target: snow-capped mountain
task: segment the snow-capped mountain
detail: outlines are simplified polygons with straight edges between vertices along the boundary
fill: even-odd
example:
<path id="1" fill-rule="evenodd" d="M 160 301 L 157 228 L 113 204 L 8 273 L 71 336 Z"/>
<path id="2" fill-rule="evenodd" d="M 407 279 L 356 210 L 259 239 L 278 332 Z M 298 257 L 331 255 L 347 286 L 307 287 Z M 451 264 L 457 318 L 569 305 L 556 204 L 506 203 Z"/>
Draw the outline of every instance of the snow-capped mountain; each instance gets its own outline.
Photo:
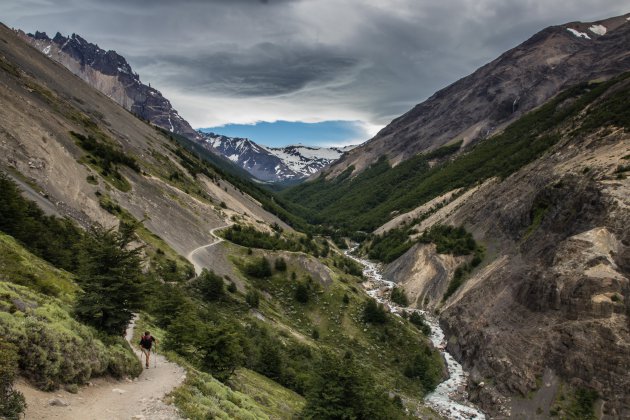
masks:
<path id="1" fill-rule="evenodd" d="M 293 145 L 280 148 L 273 148 L 260 145 L 246 138 L 229 137 L 213 133 L 199 132 L 203 139 L 203 143 L 214 152 L 220 154 L 244 169 L 255 177 L 263 181 L 278 182 L 302 179 L 312 175 L 341 157 L 341 155 L 356 146 L 348 146 L 341 148 L 323 148 L 300 145 Z"/>

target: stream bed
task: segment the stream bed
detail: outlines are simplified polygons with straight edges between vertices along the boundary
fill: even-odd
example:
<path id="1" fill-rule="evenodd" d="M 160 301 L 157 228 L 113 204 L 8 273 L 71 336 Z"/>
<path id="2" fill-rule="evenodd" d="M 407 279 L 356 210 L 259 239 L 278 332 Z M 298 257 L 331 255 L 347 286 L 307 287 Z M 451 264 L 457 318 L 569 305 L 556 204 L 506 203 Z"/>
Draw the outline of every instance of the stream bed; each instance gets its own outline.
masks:
<path id="1" fill-rule="evenodd" d="M 444 358 L 449 376 L 446 380 L 438 385 L 434 391 L 425 397 L 425 403 L 437 412 L 450 419 L 462 420 L 477 419 L 485 419 L 486 417 L 484 413 L 467 400 L 467 374 L 461 365 L 445 349 L 445 335 L 439 324 L 438 319 L 429 313 L 418 309 L 398 306 L 389 299 L 389 292 L 396 285 L 392 282 L 385 280 L 380 273 L 378 265 L 370 261 L 352 255 L 353 249 L 345 252 L 346 256 L 361 264 L 364 268 L 363 273 L 365 279 L 363 285 L 369 295 L 389 307 L 391 312 L 400 316 L 404 312 L 417 312 L 422 314 L 431 329 L 430 339 L 435 347 L 439 349 Z"/>

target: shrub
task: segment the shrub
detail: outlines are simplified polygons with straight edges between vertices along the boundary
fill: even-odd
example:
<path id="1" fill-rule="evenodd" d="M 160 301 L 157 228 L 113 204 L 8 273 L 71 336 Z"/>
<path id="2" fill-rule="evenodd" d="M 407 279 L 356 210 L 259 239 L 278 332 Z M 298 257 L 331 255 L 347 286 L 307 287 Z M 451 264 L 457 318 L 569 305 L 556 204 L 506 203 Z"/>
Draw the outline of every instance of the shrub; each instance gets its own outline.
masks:
<path id="1" fill-rule="evenodd" d="M 301 282 L 297 285 L 295 292 L 295 298 L 298 302 L 303 303 L 307 303 L 309 300 L 309 287 L 305 283 Z"/>
<path id="2" fill-rule="evenodd" d="M 252 308 L 257 308 L 259 307 L 260 299 L 260 295 L 258 291 L 254 290 L 251 290 L 247 292 L 246 297 L 246 303 Z"/>
<path id="3" fill-rule="evenodd" d="M 391 300 L 399 305 L 404 307 L 409 305 L 408 299 L 403 289 L 399 287 L 394 287 L 394 288 L 391 293 Z"/>
<path id="4" fill-rule="evenodd" d="M 427 346 L 423 352 L 416 353 L 404 370 L 404 375 L 410 378 L 419 379 L 423 386 L 425 392 L 429 392 L 435 388 L 439 382 L 440 376 L 439 365 L 432 360 L 432 352 Z"/>
<path id="5" fill-rule="evenodd" d="M 26 408 L 25 398 L 20 392 L 13 389 L 13 382 L 18 372 L 18 361 L 19 359 L 16 346 L 11 343 L 7 342 L 3 339 L 0 339 L 0 416 L 9 420 L 18 420 Z"/>
<path id="6" fill-rule="evenodd" d="M 196 286 L 205 300 L 211 301 L 215 301 L 220 299 L 225 296 L 224 282 L 222 278 L 211 271 L 204 268 L 200 276 L 196 281 Z"/>
<path id="7" fill-rule="evenodd" d="M 275 261 L 275 265 L 274 265 L 276 270 L 282 272 L 286 271 L 287 267 L 286 261 L 282 258 L 277 258 Z"/>
<path id="8" fill-rule="evenodd" d="M 368 323 L 381 324 L 385 323 L 387 320 L 387 313 L 383 305 L 379 303 L 374 299 L 369 299 L 366 303 L 363 310 L 363 320 Z"/>
<path id="9" fill-rule="evenodd" d="M 419 313 L 414 311 L 409 318 L 409 321 L 419 329 L 425 335 L 430 335 L 431 331 L 431 329 L 427 323 L 423 315 Z"/>
<path id="10" fill-rule="evenodd" d="M 231 281 L 227 288 L 227 291 L 230 293 L 235 293 L 237 292 L 237 288 L 236 284 L 232 281 Z"/>
<path id="11" fill-rule="evenodd" d="M 271 276 L 272 274 L 271 266 L 268 260 L 263 256 L 246 265 L 245 270 L 246 274 L 256 278 L 266 278 Z"/>

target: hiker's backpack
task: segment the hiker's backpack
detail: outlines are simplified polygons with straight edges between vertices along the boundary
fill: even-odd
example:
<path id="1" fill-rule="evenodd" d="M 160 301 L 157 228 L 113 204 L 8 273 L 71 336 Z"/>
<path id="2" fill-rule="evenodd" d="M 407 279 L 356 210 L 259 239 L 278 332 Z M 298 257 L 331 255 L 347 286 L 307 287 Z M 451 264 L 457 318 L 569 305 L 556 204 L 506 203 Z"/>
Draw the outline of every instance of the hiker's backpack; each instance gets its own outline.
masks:
<path id="1" fill-rule="evenodd" d="M 142 336 L 140 341 L 140 345 L 145 348 L 150 348 L 152 344 L 152 338 L 149 334 L 149 336 Z"/>

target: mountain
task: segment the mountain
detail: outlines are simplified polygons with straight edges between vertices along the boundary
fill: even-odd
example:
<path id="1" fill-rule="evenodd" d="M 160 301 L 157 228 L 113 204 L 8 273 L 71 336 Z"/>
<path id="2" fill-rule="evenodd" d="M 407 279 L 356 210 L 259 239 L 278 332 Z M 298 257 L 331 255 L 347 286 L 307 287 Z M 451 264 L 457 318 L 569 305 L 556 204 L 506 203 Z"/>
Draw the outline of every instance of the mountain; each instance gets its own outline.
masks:
<path id="1" fill-rule="evenodd" d="M 260 145 L 246 138 L 236 138 L 200 131 L 199 134 L 202 138 L 201 143 L 207 145 L 210 149 L 232 161 L 258 179 L 269 182 L 283 182 L 304 179 L 318 172 L 336 160 L 344 153 L 350 150 L 355 146 L 348 146 L 341 148 L 324 148 L 299 145 L 288 146 L 281 148 L 273 148 Z"/>
<path id="2" fill-rule="evenodd" d="M 262 147 L 247 139 L 233 138 L 195 131 L 190 125 L 172 106 L 170 102 L 156 89 L 142 83 L 139 75 L 135 73 L 124 57 L 112 50 L 107 51 L 75 34 L 66 37 L 58 33 L 51 39 L 44 31 L 30 34 L 18 32 L 21 37 L 50 58 L 64 66 L 88 83 L 137 116 L 172 133 L 181 135 L 205 146 L 210 146 L 209 150 L 227 158 L 259 180 L 271 182 L 296 181 L 307 177 L 327 166 L 340 157 L 343 151 L 335 148 L 318 148 L 290 147 L 285 150 Z"/>
<path id="3" fill-rule="evenodd" d="M 590 23 L 574 22 L 545 28 L 520 45 L 508 51 L 468 76 L 437 92 L 432 96 L 403 115 L 395 119 L 370 140 L 352 151 L 329 169 L 329 178 L 338 175 L 351 166 L 359 173 L 384 155 L 394 165 L 419 153 L 436 149 L 443 145 L 462 140 L 466 146 L 502 130 L 506 125 L 542 104 L 565 88 L 585 80 L 605 79 L 630 69 L 630 58 L 627 47 L 630 42 L 630 27 L 627 15 Z"/>
<path id="4" fill-rule="evenodd" d="M 107 51 L 75 34 L 65 37 L 58 32 L 51 40 L 44 31 L 33 34 L 18 32 L 21 37 L 47 56 L 67 68 L 76 75 L 106 95 L 129 111 L 141 118 L 170 132 L 182 135 L 194 140 L 198 139 L 198 134 L 185 119 L 181 117 L 168 100 L 157 90 L 142 83 L 138 74 L 134 72 L 124 57 L 112 50 Z"/>
<path id="5" fill-rule="evenodd" d="M 27 43 L 14 31 L 0 24 L 0 296 L 0 358 L 4 375 L 0 387 L 3 394 L 11 396 L 11 407 L 0 403 L 0 417 L 17 418 L 24 403 L 11 384 L 19 374 L 18 389 L 25 392 L 28 418 L 67 417 L 56 409 L 81 413 L 107 406 L 113 385 L 125 417 L 154 411 L 154 404 L 121 389 L 139 388 L 147 374 L 127 341 L 120 337 L 121 329 L 137 312 L 136 330 L 150 330 L 186 372 L 174 394 L 173 402 L 182 418 L 319 418 L 324 411 L 328 417 L 395 419 L 432 414 L 422 398 L 446 376 L 442 358 L 423 330 L 406 319 L 390 315 L 359 286 L 362 268 L 284 207 L 283 199 L 213 162 L 215 156 L 199 143 L 140 119 Z M 169 375 L 180 371 L 159 362 L 156 371 Z M 51 390 L 72 401 L 69 409 L 65 401 L 50 402 Z M 89 397 L 99 388 L 106 400 L 99 406 Z M 109 376 L 102 385 L 86 386 L 96 376 Z M 126 380 L 140 374 L 140 381 Z"/>
<path id="6" fill-rule="evenodd" d="M 362 242 L 359 252 L 384 264 L 384 277 L 403 289 L 412 306 L 439 315 L 445 334 L 445 346 L 469 372 L 468 393 L 491 417 L 544 418 L 627 418 L 630 414 L 629 376 L 630 342 L 630 174 L 630 15 L 587 24 L 575 23 L 548 28 L 476 72 L 445 89 L 394 122 L 370 142 L 351 151 L 323 175 L 281 193 L 308 221 L 329 227 L 332 234 L 351 235 Z M 471 127 L 486 127 L 495 124 L 488 135 L 462 135 Z M 503 100 L 509 112 L 495 113 Z M 514 104 L 516 84 L 521 99 Z"/>

